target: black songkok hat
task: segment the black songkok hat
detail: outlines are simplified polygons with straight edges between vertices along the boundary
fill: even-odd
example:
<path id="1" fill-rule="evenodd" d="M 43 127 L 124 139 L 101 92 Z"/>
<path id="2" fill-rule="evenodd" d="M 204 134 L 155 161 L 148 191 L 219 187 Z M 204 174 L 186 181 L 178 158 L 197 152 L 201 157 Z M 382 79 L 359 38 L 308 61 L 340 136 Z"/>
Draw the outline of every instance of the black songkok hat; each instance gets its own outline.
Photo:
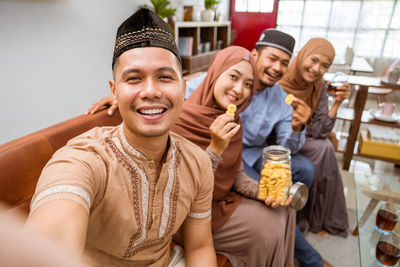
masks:
<path id="1" fill-rule="evenodd" d="M 159 16 L 149 9 L 145 8 L 141 8 L 135 13 L 123 22 L 119 27 L 117 32 L 115 45 L 112 65 L 113 67 L 117 58 L 124 52 L 133 48 L 148 47 L 158 47 L 166 49 L 172 52 L 179 60 L 181 62 L 178 49 L 176 45 L 174 37 L 169 26 Z"/>
<path id="2" fill-rule="evenodd" d="M 292 56 L 293 51 L 295 44 L 295 39 L 290 35 L 275 29 L 268 29 L 263 31 L 263 32 L 260 36 L 256 44 L 256 47 L 261 46 L 269 46 L 277 48 L 287 53 L 291 56 Z"/>

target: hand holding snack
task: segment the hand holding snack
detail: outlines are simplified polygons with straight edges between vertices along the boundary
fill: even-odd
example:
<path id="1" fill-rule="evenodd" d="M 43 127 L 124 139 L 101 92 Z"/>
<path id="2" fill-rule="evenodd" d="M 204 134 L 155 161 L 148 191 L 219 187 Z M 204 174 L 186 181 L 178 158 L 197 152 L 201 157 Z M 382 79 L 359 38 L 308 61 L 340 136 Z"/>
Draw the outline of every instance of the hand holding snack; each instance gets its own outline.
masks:
<path id="1" fill-rule="evenodd" d="M 292 94 L 288 94 L 288 95 L 285 100 L 286 104 L 291 105 L 292 101 L 293 103 L 294 95 Z"/>
<path id="2" fill-rule="evenodd" d="M 240 128 L 240 124 L 234 123 L 234 115 L 225 113 L 217 117 L 211 125 L 210 127 L 211 141 L 209 147 L 214 153 L 220 156 L 224 151 L 227 147 L 229 143 L 231 138 L 238 132 Z"/>
<path id="3" fill-rule="evenodd" d="M 292 94 L 288 94 L 288 95 L 285 100 L 286 104 L 290 105 L 293 107 L 292 118 L 292 129 L 296 131 L 300 131 L 302 130 L 302 126 L 306 124 L 309 119 L 311 115 L 311 110 L 307 104 L 303 101 L 301 99 L 297 98 Z"/>

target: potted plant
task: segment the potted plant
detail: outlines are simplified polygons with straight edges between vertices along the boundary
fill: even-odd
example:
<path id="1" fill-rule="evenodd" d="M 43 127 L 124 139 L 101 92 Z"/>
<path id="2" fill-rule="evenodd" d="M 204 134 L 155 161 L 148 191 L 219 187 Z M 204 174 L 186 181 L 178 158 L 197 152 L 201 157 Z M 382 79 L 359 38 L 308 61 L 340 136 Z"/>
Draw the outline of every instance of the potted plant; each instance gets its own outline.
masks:
<path id="1" fill-rule="evenodd" d="M 145 5 L 140 6 L 140 8 L 144 8 L 142 7 L 148 8 L 152 10 L 169 25 L 172 31 L 174 31 L 174 26 L 175 20 L 174 16 L 176 12 L 176 8 L 169 8 L 170 2 L 169 0 L 150 0 L 152 7 L 149 6 L 145 4 Z"/>
<path id="2" fill-rule="evenodd" d="M 164 19 L 164 18 L 168 18 L 173 16 L 176 12 L 176 10 L 174 7 L 173 9 L 168 7 L 170 5 L 170 1 L 168 0 L 150 0 L 150 1 L 153 6 L 151 7 L 150 7 L 146 5 L 141 6 L 141 7 L 145 7 L 150 9 L 154 11 L 157 15 Z"/>
<path id="3" fill-rule="evenodd" d="M 215 12 L 214 10 L 216 7 L 220 2 L 220 0 L 205 0 L 205 10 L 202 11 L 201 16 L 202 21 L 213 21 L 215 16 Z"/>

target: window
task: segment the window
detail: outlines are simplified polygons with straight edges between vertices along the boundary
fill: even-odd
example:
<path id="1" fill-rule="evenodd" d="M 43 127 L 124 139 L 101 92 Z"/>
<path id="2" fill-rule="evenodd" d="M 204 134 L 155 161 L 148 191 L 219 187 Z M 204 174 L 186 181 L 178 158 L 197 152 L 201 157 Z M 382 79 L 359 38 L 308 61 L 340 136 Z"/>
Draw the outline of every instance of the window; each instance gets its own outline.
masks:
<path id="1" fill-rule="evenodd" d="M 277 23 L 277 28 L 290 34 L 296 38 L 296 44 L 295 51 L 298 51 L 310 38 L 317 37 L 327 38 L 335 46 L 336 56 L 335 61 L 339 62 L 343 60 L 345 52 L 347 46 L 353 47 L 357 55 L 368 57 L 400 57 L 400 0 L 279 0 Z"/>
<path id="2" fill-rule="evenodd" d="M 235 3 L 235 11 L 238 12 L 256 12 L 271 13 L 273 10 L 274 0 L 236 0 Z"/>

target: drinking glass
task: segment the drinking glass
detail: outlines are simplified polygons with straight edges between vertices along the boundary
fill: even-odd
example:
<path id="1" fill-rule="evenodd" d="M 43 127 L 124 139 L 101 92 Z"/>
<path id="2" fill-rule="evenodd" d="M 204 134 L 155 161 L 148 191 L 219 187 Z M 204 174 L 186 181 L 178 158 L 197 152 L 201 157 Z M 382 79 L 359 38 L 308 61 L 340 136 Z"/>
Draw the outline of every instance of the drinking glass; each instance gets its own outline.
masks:
<path id="1" fill-rule="evenodd" d="M 334 97 L 336 97 L 337 86 L 338 87 L 339 87 L 343 85 L 343 84 L 347 82 L 348 78 L 346 74 L 341 72 L 336 72 L 333 77 L 331 81 L 328 86 L 328 94 Z"/>
<path id="2" fill-rule="evenodd" d="M 398 233 L 394 232 L 389 232 L 389 234 L 382 234 L 378 241 L 377 245 L 376 246 L 376 260 L 380 266 L 393 266 L 398 262 L 400 255 L 400 236 Z"/>
<path id="3" fill-rule="evenodd" d="M 382 115 L 386 116 L 391 117 L 395 109 L 396 104 L 395 103 L 385 102 L 382 104 L 381 111 L 381 115 Z"/>
<path id="4" fill-rule="evenodd" d="M 387 234 L 391 232 L 399 219 L 398 212 L 394 204 L 390 204 L 386 202 L 384 202 L 380 207 L 377 214 L 376 219 L 376 230 L 377 230 L 383 234 Z"/>

